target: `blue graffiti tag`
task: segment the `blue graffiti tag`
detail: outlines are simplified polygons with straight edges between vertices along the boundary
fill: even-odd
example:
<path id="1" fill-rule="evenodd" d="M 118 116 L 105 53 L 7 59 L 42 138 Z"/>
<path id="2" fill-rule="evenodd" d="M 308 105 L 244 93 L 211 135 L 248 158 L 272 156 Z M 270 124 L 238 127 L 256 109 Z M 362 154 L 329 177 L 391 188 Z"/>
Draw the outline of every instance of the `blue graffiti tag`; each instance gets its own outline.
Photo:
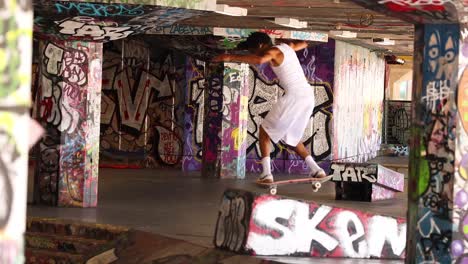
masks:
<path id="1" fill-rule="evenodd" d="M 104 17 L 121 16 L 134 16 L 143 15 L 144 13 L 143 5 L 133 6 L 126 5 L 120 4 L 109 4 L 111 5 L 88 3 L 77 3 L 72 2 L 68 3 L 55 3 L 58 14 L 76 12 L 80 15 L 85 16 L 100 16 Z"/>

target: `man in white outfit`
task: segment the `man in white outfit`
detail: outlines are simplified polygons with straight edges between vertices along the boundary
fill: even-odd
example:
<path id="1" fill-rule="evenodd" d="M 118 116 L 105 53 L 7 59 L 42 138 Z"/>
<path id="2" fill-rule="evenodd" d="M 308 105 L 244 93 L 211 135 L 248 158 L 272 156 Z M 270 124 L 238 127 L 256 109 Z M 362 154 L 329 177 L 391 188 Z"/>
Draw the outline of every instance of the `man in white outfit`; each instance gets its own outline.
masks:
<path id="1" fill-rule="evenodd" d="M 271 172 L 270 147 L 270 140 L 277 144 L 280 141 L 289 146 L 295 147 L 294 149 L 305 161 L 311 170 L 310 175 L 317 178 L 325 177 L 326 173 L 315 162 L 301 141 L 304 132 L 312 114 L 315 104 L 314 91 L 309 84 L 296 54 L 297 51 L 307 48 L 308 44 L 303 41 L 284 43 L 274 46 L 271 39 L 267 34 L 259 32 L 254 32 L 243 42 L 239 44 L 238 48 L 244 49 L 248 49 L 251 54 L 245 55 L 223 54 L 214 58 L 212 62 L 242 62 L 255 65 L 269 63 L 277 76 L 285 93 L 272 108 L 263 121 L 260 127 L 260 137 L 259 141 L 261 150 L 263 171 L 257 181 L 263 183 L 270 183 L 275 181 Z"/>

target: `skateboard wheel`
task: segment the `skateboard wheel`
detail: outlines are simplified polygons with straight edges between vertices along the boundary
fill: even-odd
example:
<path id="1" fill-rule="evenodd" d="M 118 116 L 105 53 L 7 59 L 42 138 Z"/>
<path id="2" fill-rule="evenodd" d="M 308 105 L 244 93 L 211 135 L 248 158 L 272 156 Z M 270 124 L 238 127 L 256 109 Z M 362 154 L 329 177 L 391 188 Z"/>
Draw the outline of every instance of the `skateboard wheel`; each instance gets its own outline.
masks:
<path id="1" fill-rule="evenodd" d="M 314 186 L 316 189 L 320 189 L 321 187 L 321 183 L 318 182 L 314 184 Z"/>
<path id="2" fill-rule="evenodd" d="M 270 194 L 272 195 L 276 195 L 277 191 L 277 189 L 275 188 L 270 188 Z"/>

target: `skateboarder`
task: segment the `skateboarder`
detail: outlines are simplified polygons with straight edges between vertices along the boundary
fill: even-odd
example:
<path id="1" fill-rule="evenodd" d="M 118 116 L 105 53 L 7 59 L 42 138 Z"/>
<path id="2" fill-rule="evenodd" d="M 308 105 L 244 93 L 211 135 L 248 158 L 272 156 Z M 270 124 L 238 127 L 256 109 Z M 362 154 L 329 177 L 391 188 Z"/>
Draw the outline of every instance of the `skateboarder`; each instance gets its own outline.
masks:
<path id="1" fill-rule="evenodd" d="M 269 63 L 279 80 L 281 85 L 285 92 L 284 96 L 277 101 L 263 121 L 260 127 L 260 138 L 259 140 L 262 158 L 261 160 L 263 171 L 257 181 L 260 183 L 270 183 L 275 181 L 271 172 L 270 157 L 270 140 L 277 144 L 280 141 L 289 146 L 295 147 L 294 149 L 305 161 L 310 169 L 310 175 L 317 178 L 325 177 L 326 173 L 315 162 L 301 141 L 303 135 L 314 109 L 315 102 L 314 91 L 309 84 L 306 78 L 298 58 L 295 52 L 305 48 L 309 45 L 303 41 L 296 41 L 288 43 L 284 43 L 274 46 L 271 39 L 267 34 L 259 32 L 253 32 L 246 40 L 238 45 L 238 49 L 247 49 L 251 54 L 245 55 L 223 54 L 214 58 L 212 62 L 242 62 L 255 65 Z"/>

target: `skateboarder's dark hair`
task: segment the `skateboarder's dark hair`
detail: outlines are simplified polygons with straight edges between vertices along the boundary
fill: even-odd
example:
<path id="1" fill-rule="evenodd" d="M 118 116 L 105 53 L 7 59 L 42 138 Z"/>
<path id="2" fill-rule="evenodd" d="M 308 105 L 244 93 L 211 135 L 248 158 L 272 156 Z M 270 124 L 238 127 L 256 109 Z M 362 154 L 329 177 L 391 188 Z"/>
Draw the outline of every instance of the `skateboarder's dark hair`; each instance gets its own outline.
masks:
<path id="1" fill-rule="evenodd" d="M 265 44 L 271 46 L 273 45 L 272 39 L 265 33 L 261 32 L 252 32 L 246 40 L 240 43 L 237 47 L 239 49 L 246 50 L 255 49 L 259 48 L 261 44 Z"/>

